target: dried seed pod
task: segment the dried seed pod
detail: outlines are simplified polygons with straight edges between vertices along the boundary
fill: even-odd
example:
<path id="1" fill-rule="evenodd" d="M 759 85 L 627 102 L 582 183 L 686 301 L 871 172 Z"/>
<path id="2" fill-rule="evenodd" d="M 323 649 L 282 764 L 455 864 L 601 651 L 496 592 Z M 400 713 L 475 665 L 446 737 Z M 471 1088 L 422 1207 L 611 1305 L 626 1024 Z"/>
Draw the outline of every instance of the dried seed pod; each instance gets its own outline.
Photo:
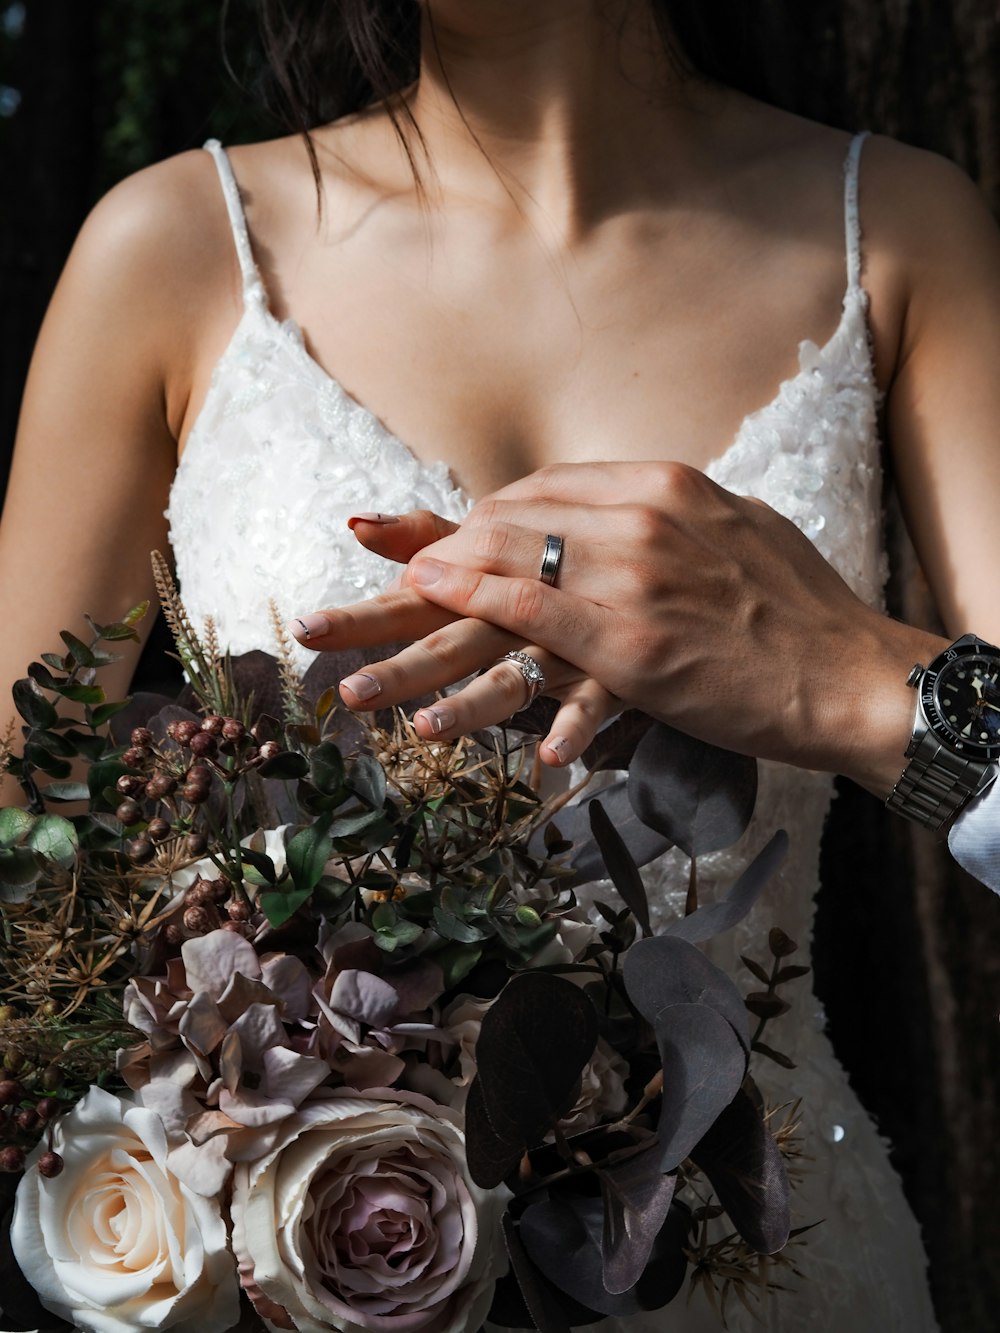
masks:
<path id="1" fill-rule="evenodd" d="M 146 832 L 148 837 L 157 843 L 162 841 L 170 835 L 171 831 L 171 827 L 169 823 L 166 819 L 159 817 L 155 817 L 149 821 Z"/>
<path id="2" fill-rule="evenodd" d="M 209 758 L 216 754 L 218 746 L 215 736 L 205 731 L 201 731 L 191 739 L 190 745 L 191 753 L 198 757 Z"/>
<path id="3" fill-rule="evenodd" d="M 15 1080 L 3 1078 L 0 1082 L 0 1107 L 14 1105 L 20 1102 L 26 1095 L 25 1090 L 21 1084 Z"/>
<path id="4" fill-rule="evenodd" d="M 47 1123 L 54 1119 L 60 1112 L 64 1104 L 54 1098 L 48 1097 L 44 1097 L 37 1102 L 35 1106 L 36 1113 L 42 1122 Z"/>
<path id="5" fill-rule="evenodd" d="M 126 842 L 125 846 L 126 854 L 135 865 L 147 864 L 155 855 L 155 847 L 152 841 L 144 835 Z"/>
<path id="6" fill-rule="evenodd" d="M 233 894 L 234 888 L 234 882 L 225 875 L 221 875 L 213 881 L 208 881 L 212 884 L 214 902 L 223 903 Z"/>
<path id="7" fill-rule="evenodd" d="M 202 906 L 192 906 L 185 909 L 183 916 L 183 923 L 186 930 L 195 934 L 203 934 L 211 930 L 215 924 L 207 910 Z"/>
<path id="8" fill-rule="evenodd" d="M 221 924 L 220 929 L 240 934 L 244 938 L 248 938 L 252 933 L 252 928 L 247 924 L 230 919 L 226 919 Z"/>
<path id="9" fill-rule="evenodd" d="M 0 1005 L 0 1026 L 9 1022 L 16 1020 L 19 1016 L 17 1009 L 12 1005 L 8 1004 Z"/>
<path id="10" fill-rule="evenodd" d="M 224 740 L 228 742 L 237 742 L 243 739 L 246 733 L 246 730 L 243 724 L 235 718 L 227 717 L 223 719 L 221 735 Z"/>
<path id="11" fill-rule="evenodd" d="M 204 718 L 201 724 L 201 731 L 214 737 L 221 734 L 225 723 L 225 719 L 218 715 L 210 714 Z"/>
<path id="12" fill-rule="evenodd" d="M 199 724 L 193 719 L 173 721 L 167 727 L 167 734 L 180 745 L 185 746 L 189 745 L 191 738 L 200 732 Z"/>
<path id="13" fill-rule="evenodd" d="M 37 1168 L 42 1177 L 51 1178 L 58 1176 L 64 1168 L 64 1161 L 60 1154 L 51 1150 L 42 1154 L 37 1161 Z"/>
<path id="14" fill-rule="evenodd" d="M 133 729 L 130 735 L 130 739 L 132 747 L 148 747 L 152 745 L 154 740 L 153 734 L 148 728 L 140 726 Z"/>
<path id="15" fill-rule="evenodd" d="M 175 923 L 168 923 L 163 930 L 163 935 L 165 942 L 169 945 L 177 945 L 183 943 L 186 937 L 182 928 Z"/>
<path id="16" fill-rule="evenodd" d="M 177 779 L 168 773 L 155 773 L 145 785 L 145 795 L 152 800 L 160 800 L 172 794 L 177 788 Z"/>
<path id="17" fill-rule="evenodd" d="M 138 823 L 142 818 L 142 810 L 138 803 L 132 798 L 128 797 L 120 803 L 116 810 L 116 816 L 121 823 L 127 827 Z"/>
<path id="18" fill-rule="evenodd" d="M 225 904 L 226 910 L 230 920 L 240 922 L 245 922 L 249 920 L 251 914 L 249 905 L 245 900 L 239 899 L 232 899 Z"/>
<path id="19" fill-rule="evenodd" d="M 205 906 L 215 901 L 216 886 L 213 881 L 202 878 L 198 878 L 188 889 L 184 896 L 185 905 L 194 907 Z"/>
<path id="20" fill-rule="evenodd" d="M 37 1015 L 44 1018 L 53 1018 L 59 1015 L 61 1011 L 61 1007 L 56 1000 L 49 998 L 44 1001 L 38 1006 Z"/>
<path id="21" fill-rule="evenodd" d="M 7 1073 L 16 1074 L 21 1070 L 24 1064 L 24 1058 L 20 1051 L 13 1048 L 8 1048 L 5 1052 L 3 1058 L 3 1068 Z"/>
<path id="22" fill-rule="evenodd" d="M 15 1116 L 15 1122 L 19 1130 L 24 1133 L 30 1133 L 35 1130 L 40 1122 L 36 1111 L 32 1108 L 24 1108 Z"/>
<path id="23" fill-rule="evenodd" d="M 259 749 L 259 756 L 262 761 L 270 760 L 278 755 L 282 751 L 280 746 L 276 741 L 270 740 L 264 742 Z"/>
<path id="24" fill-rule="evenodd" d="M 200 832 L 192 832 L 187 835 L 184 846 L 186 852 L 189 856 L 196 857 L 200 857 L 206 852 L 208 845 L 208 841 L 205 835 Z"/>
<path id="25" fill-rule="evenodd" d="M 117 779 L 115 786 L 118 792 L 127 797 L 134 797 L 144 792 L 147 780 L 137 775 L 123 775 Z"/>
<path id="26" fill-rule="evenodd" d="M 44 1091 L 49 1092 L 58 1090 L 63 1084 L 65 1075 L 61 1067 L 56 1064 L 50 1064 L 42 1071 L 39 1081 Z"/>
<path id="27" fill-rule="evenodd" d="M 122 756 L 122 761 L 128 768 L 140 768 L 146 760 L 146 753 L 144 749 L 135 745 L 125 750 Z"/>
<path id="28" fill-rule="evenodd" d="M 187 783 L 180 788 L 179 793 L 182 800 L 190 805 L 196 805 L 204 803 L 208 798 L 209 792 L 209 788 L 205 785 L 193 783 Z"/>
<path id="29" fill-rule="evenodd" d="M 211 785 L 212 777 L 212 771 L 205 763 L 195 763 L 190 766 L 185 775 L 185 780 L 186 784 L 193 784 L 202 785 L 207 788 Z"/>
<path id="30" fill-rule="evenodd" d="M 25 1155 L 22 1149 L 14 1146 L 8 1146 L 0 1150 L 0 1172 L 13 1173 L 23 1171 L 25 1164 Z"/>

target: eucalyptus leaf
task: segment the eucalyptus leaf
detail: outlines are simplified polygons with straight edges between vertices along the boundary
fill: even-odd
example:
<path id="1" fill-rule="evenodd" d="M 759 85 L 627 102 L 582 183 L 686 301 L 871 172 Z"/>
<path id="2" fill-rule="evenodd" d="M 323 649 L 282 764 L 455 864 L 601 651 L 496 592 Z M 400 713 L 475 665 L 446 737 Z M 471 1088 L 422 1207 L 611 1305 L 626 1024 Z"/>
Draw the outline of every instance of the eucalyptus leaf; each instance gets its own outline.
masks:
<path id="1" fill-rule="evenodd" d="M 259 766 L 258 771 L 261 777 L 269 779 L 286 780 L 297 780 L 305 777 L 309 771 L 309 764 L 304 755 L 294 751 L 283 751 L 272 758 L 263 761 Z"/>
<path id="2" fill-rule="evenodd" d="M 276 890 L 266 891 L 260 895 L 260 906 L 272 926 L 277 927 L 285 924 L 310 897 L 311 889 L 299 888 L 284 892 Z"/>
<path id="3" fill-rule="evenodd" d="M 33 728 L 41 729 L 51 727 L 59 716 L 54 705 L 36 690 L 31 681 L 26 678 L 15 682 L 12 688 L 12 696 L 15 707 L 24 721 Z"/>
<path id="4" fill-rule="evenodd" d="M 332 840 L 324 822 L 317 821 L 294 835 L 288 842 L 286 848 L 286 860 L 289 872 L 296 889 L 310 893 L 319 880 L 332 853 Z"/>
<path id="5" fill-rule="evenodd" d="M 756 760 L 705 743 L 658 721 L 649 728 L 636 747 L 628 777 L 629 798 L 640 820 L 666 837 L 692 857 L 727 848 L 739 839 L 751 820 L 758 790 Z"/>
<path id="6" fill-rule="evenodd" d="M 32 742 L 27 742 L 24 747 L 23 758 L 29 764 L 52 777 L 61 779 L 69 777 L 72 771 L 70 763 L 63 759 L 55 757 L 45 748 Z"/>
<path id="7" fill-rule="evenodd" d="M 71 868 L 75 863 L 79 845 L 76 829 L 69 820 L 61 816 L 47 813 L 39 816 L 26 837 L 26 845 L 48 860 L 55 862 L 64 868 Z"/>
<path id="8" fill-rule="evenodd" d="M 70 781 L 53 781 L 46 785 L 43 791 L 45 801 L 64 802 L 71 802 L 86 801 L 89 796 L 89 791 L 85 783 Z"/>
<path id="9" fill-rule="evenodd" d="M 534 1147 L 572 1106 L 578 1091 L 579 1077 L 595 1048 L 598 1032 L 598 1016 L 589 998 L 568 980 L 547 973 L 523 972 L 509 982 L 483 1017 L 476 1049 L 478 1072 L 476 1079 L 487 1123 L 467 1127 L 467 1150 L 472 1177 L 485 1187 L 500 1182 L 481 1180 L 477 1174 L 480 1161 L 499 1159 L 504 1149 Z M 487 1126 L 499 1144 L 492 1149 L 483 1140 Z"/>
<path id="10" fill-rule="evenodd" d="M 71 701 L 93 706 L 102 704 L 105 699 L 104 691 L 100 686 L 78 683 L 73 683 L 59 686 L 56 693 Z"/>
<path id="11" fill-rule="evenodd" d="M 92 667 L 96 664 L 93 651 L 78 638 L 68 631 L 64 630 L 60 632 L 60 636 L 72 655 L 76 664 L 81 667 Z"/>
<path id="12" fill-rule="evenodd" d="M 352 790 L 373 809 L 382 809 L 386 795 L 386 777 L 382 767 L 373 756 L 362 754 L 351 767 L 348 777 L 348 782 Z"/>
<path id="13" fill-rule="evenodd" d="M 326 795 L 335 795 L 342 785 L 344 777 L 344 762 L 339 748 L 331 741 L 325 741 L 315 748 L 310 757 L 310 778 L 317 790 Z"/>
<path id="14" fill-rule="evenodd" d="M 13 895 L 9 892 L 3 895 L 5 901 L 23 901 L 28 895 L 28 891 L 40 877 L 40 869 L 37 859 L 30 849 L 23 847 L 0 850 L 0 884 L 8 890 L 15 891 Z M 18 896 L 16 890 L 26 890 Z"/>
<path id="15" fill-rule="evenodd" d="M 652 935 L 647 895 L 639 870 L 622 837 L 615 827 L 598 798 L 588 802 L 591 828 L 613 883 L 638 924 L 644 936 Z"/>
<path id="16" fill-rule="evenodd" d="M 660 1167 L 660 1149 L 656 1139 L 637 1154 L 611 1166 L 603 1166 L 598 1173 L 604 1204 L 604 1221 L 602 1239 L 603 1283 L 609 1293 L 620 1294 L 635 1286 L 644 1271 L 656 1239 L 665 1221 L 674 1195 L 676 1175 L 663 1173 Z"/>
<path id="17" fill-rule="evenodd" d="M 654 1025 L 660 1012 L 668 1006 L 681 1003 L 705 1004 L 713 1008 L 731 1024 L 745 1050 L 749 1052 L 750 1036 L 743 996 L 730 977 L 691 943 L 674 935 L 662 934 L 652 938 L 637 941 L 624 956 L 623 973 L 626 990 L 632 1002 L 647 1021 Z"/>
<path id="18" fill-rule="evenodd" d="M 89 718 L 89 723 L 95 728 L 101 727 L 114 716 L 128 708 L 131 700 L 125 700 L 104 703 L 94 708 Z"/>
<path id="19" fill-rule="evenodd" d="M 664 933 L 694 943 L 705 941 L 734 926 L 748 914 L 766 885 L 785 859 L 788 846 L 788 837 L 784 830 L 778 830 L 743 872 L 724 898 L 718 901 L 704 904 L 691 914 L 672 923 L 664 929 Z"/>
<path id="20" fill-rule="evenodd" d="M 603 1281 L 602 1252 L 605 1208 L 603 1198 L 576 1194 L 554 1195 L 528 1206 L 520 1220 L 520 1236 L 527 1254 L 555 1285 L 576 1300 L 604 1315 L 619 1317 L 662 1308 L 680 1292 L 687 1270 L 686 1245 L 689 1215 L 685 1208 L 671 1207 L 650 1248 L 650 1258 L 639 1280 L 624 1293 L 610 1293 Z"/>
<path id="21" fill-rule="evenodd" d="M 672 847 L 671 841 L 641 822 L 630 802 L 626 781 L 622 780 L 602 790 L 600 794 L 601 803 L 637 866 L 646 865 Z M 558 829 L 561 837 L 574 846 L 569 860 L 570 872 L 561 882 L 566 889 L 606 877 L 607 871 L 604 860 L 591 831 L 590 817 L 587 804 L 563 806 L 558 815 Z M 536 830 L 529 842 L 529 853 L 539 856 L 544 855 L 544 830 Z"/>
<path id="22" fill-rule="evenodd" d="M 30 830 L 36 821 L 36 816 L 19 807 L 5 807 L 0 810 L 0 848 L 10 848 L 19 843 Z"/>
<path id="23" fill-rule="evenodd" d="M 787 1243 L 790 1226 L 790 1191 L 788 1177 L 780 1150 L 748 1093 L 741 1089 L 731 1103 L 691 1152 L 691 1157 L 708 1178 L 734 1226 L 749 1246 L 761 1253 L 773 1254 Z"/>

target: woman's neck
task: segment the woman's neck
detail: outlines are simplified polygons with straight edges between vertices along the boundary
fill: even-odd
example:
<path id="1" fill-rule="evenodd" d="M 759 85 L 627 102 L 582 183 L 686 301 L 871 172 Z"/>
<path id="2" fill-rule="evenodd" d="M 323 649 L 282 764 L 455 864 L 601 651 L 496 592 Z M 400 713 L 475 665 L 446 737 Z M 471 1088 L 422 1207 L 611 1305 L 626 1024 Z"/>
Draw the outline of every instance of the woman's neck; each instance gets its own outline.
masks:
<path id="1" fill-rule="evenodd" d="M 706 96 L 704 86 L 683 78 L 666 52 L 643 0 L 426 0 L 423 16 L 421 75 L 409 105 L 425 142 L 436 179 L 446 191 L 505 208 L 534 211 L 567 237 L 587 230 L 631 198 L 657 190 L 659 182 L 649 177 L 651 160 L 668 170 L 695 147 Z"/>

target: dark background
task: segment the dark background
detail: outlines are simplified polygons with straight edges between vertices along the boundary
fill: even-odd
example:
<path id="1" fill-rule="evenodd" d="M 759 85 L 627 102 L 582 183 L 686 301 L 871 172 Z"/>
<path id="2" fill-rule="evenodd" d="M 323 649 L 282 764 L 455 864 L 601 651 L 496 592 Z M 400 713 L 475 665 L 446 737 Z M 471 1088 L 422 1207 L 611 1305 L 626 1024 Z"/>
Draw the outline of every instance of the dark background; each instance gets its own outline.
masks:
<path id="1" fill-rule="evenodd" d="M 1000 1027 L 1000 901 L 956 870 L 934 840 L 884 817 L 877 801 L 842 783 L 826 839 L 815 951 L 817 978 L 835 1044 L 858 1091 L 895 1147 L 893 1155 L 925 1234 L 938 1313 L 945 1333 L 995 1333 L 1000 1326 Z M 121 177 L 156 159 L 198 145 L 210 135 L 229 143 L 273 134 L 251 95 L 255 66 L 253 0 L 233 0 L 226 45 L 237 80 L 227 75 L 221 53 L 218 3 L 203 0 L 0 0 L 0 479 L 5 478 L 23 380 L 38 325 L 75 233 L 92 202 Z M 751 27 L 779 103 L 831 124 L 877 130 L 946 154 L 967 168 L 1000 214 L 1000 9 L 994 0 L 902 0 L 878 5 L 862 0 L 747 0 Z M 889 495 L 887 527 L 894 568 L 890 608 L 910 622 L 934 625 L 934 612 Z"/>

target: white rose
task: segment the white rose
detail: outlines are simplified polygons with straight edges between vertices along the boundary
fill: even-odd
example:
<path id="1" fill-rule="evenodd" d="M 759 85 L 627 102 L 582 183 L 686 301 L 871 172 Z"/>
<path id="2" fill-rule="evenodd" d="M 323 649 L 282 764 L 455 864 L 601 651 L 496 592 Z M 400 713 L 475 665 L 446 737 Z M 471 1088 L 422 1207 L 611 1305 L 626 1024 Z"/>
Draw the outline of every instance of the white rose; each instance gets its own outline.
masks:
<path id="1" fill-rule="evenodd" d="M 168 1147 L 163 1124 L 154 1112 L 131 1104 L 95 1087 L 54 1126 L 53 1147 L 64 1158 L 64 1170 L 52 1179 L 41 1176 L 33 1160 L 17 1189 L 10 1239 L 17 1262 L 45 1306 L 81 1330 L 96 1333 L 133 1333 L 137 1330 L 173 1328 L 179 1333 L 225 1333 L 239 1318 L 238 1286 L 225 1223 L 216 1202 L 199 1196 L 178 1181 L 166 1167 Z"/>
<path id="2" fill-rule="evenodd" d="M 499 1222 L 510 1196 L 505 1189 L 481 1190 L 469 1178 L 460 1116 L 413 1093 L 380 1091 L 367 1096 L 345 1088 L 304 1106 L 284 1123 L 277 1147 L 257 1161 L 236 1166 L 233 1205 L 233 1242 L 247 1289 L 256 1288 L 286 1311 L 301 1333 L 376 1331 L 382 1333 L 463 1333 L 480 1328 L 491 1304 L 493 1285 L 506 1266 Z"/>

